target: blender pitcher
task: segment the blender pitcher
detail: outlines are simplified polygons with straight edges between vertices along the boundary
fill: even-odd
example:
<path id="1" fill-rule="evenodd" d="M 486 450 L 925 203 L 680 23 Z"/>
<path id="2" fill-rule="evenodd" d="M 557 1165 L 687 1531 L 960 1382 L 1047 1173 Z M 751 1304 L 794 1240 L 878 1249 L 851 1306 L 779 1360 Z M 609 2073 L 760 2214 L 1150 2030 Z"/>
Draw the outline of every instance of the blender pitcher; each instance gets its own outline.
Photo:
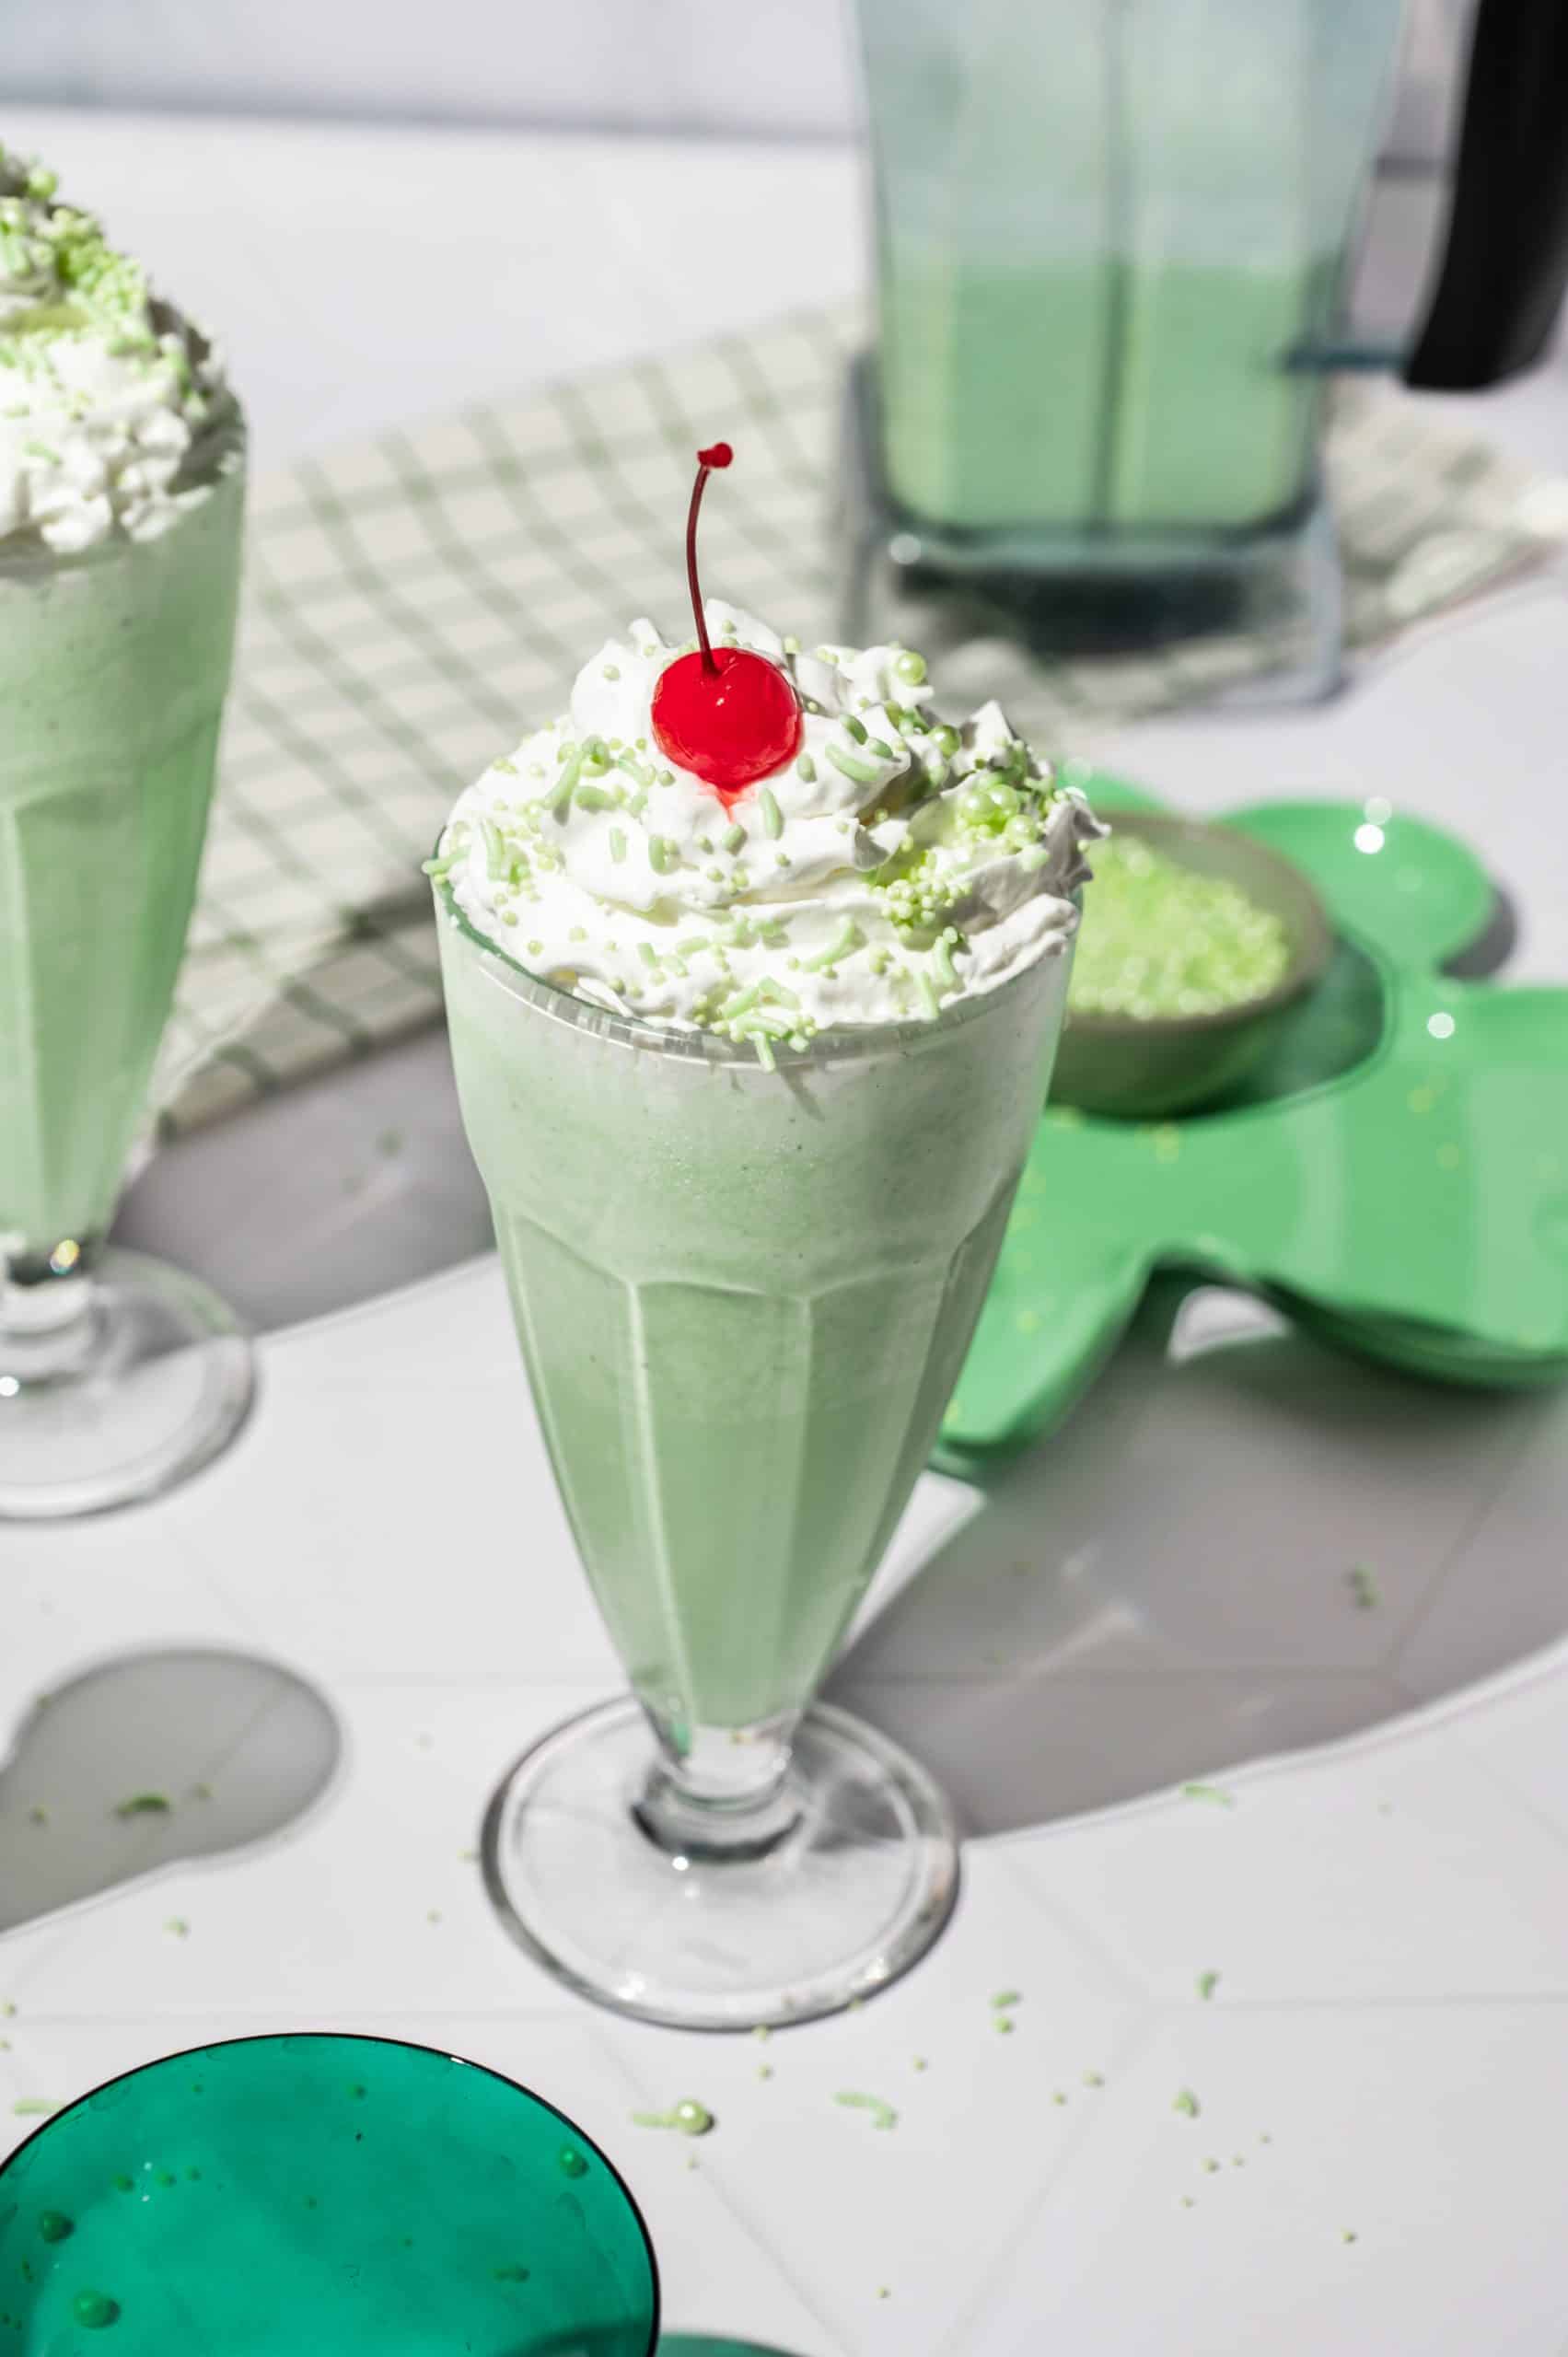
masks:
<path id="1" fill-rule="evenodd" d="M 1088 610 L 1124 645 L 1223 626 L 1277 629 L 1298 691 L 1329 687 L 1339 671 L 1338 575 L 1318 463 L 1327 368 L 1371 360 L 1343 342 L 1340 307 L 1392 87 L 1402 0 L 860 0 L 876 185 L 878 339 L 852 401 L 851 512 L 858 545 L 845 635 L 864 637 L 943 586 L 985 587 L 1046 631 Z M 1527 366 L 1547 342 L 1568 273 L 1568 12 L 1551 0 L 1481 0 L 1447 243 L 1427 318 L 1408 354 L 1378 354 L 1416 386 L 1481 386 Z"/>

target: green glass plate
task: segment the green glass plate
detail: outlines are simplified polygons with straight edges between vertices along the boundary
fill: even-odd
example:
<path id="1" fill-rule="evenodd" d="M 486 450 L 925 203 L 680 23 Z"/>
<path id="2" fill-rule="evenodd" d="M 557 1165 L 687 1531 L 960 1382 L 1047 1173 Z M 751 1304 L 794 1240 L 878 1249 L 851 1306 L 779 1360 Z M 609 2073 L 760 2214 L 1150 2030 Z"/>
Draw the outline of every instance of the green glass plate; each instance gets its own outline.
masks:
<path id="1" fill-rule="evenodd" d="M 941 1455 L 955 1463 L 1029 1442 L 1063 1418 L 1114 1348 L 1155 1270 L 1186 1271 L 1273 1296 L 1332 1342 L 1436 1380 L 1526 1387 L 1568 1374 L 1568 991 L 1458 981 L 1440 969 L 1482 933 L 1493 905 L 1491 883 L 1469 850 L 1439 830 L 1378 804 L 1268 804 L 1231 813 L 1227 820 L 1296 861 L 1323 894 L 1340 937 L 1331 970 L 1231 1101 L 1161 1123 L 1126 1123 L 1048 1109 L 1025 1176 L 981 1325 L 944 1426 Z M 1086 788 L 1097 808 L 1158 807 L 1123 781 L 1097 778 Z"/>
<path id="2" fill-rule="evenodd" d="M 0 2357 L 652 2357 L 659 2314 L 656 2264 L 634 2201 L 605 2157 L 562 2115 L 510 2081 L 440 2051 L 378 2038 L 307 2034 L 240 2039 L 174 2055 L 112 2081 L 55 2116 L 0 2166 Z"/>

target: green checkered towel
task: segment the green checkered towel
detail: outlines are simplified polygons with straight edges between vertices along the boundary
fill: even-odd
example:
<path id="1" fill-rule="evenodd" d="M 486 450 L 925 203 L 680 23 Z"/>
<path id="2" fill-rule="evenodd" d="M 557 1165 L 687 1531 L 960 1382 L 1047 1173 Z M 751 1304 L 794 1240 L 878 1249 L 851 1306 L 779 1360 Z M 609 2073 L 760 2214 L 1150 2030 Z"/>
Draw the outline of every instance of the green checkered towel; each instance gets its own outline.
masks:
<path id="1" fill-rule="evenodd" d="M 183 1128 L 436 1020 L 441 1005 L 427 888 L 419 868 L 457 792 L 522 733 L 563 708 L 575 672 L 603 637 L 645 611 L 678 631 L 684 606 L 679 533 L 695 447 L 724 431 L 743 459 L 704 511 L 704 572 L 715 589 L 812 639 L 835 630 L 832 491 L 842 376 L 858 321 L 836 312 L 561 384 L 548 391 L 377 436 L 258 483 L 252 496 L 248 582 L 221 772 L 198 909 L 155 1094 L 164 1127 Z M 1349 637 L 1366 645 L 1554 551 L 1568 540 L 1568 481 L 1535 476 L 1436 424 L 1411 396 L 1348 383 L 1337 392 L 1327 459 L 1347 572 Z M 1093 729 L 1182 702 L 1266 664 L 1267 653 L 1239 641 L 1191 659 L 1086 659 L 1011 670 L 996 683 L 1016 724 L 1053 751 L 1083 744 Z"/>

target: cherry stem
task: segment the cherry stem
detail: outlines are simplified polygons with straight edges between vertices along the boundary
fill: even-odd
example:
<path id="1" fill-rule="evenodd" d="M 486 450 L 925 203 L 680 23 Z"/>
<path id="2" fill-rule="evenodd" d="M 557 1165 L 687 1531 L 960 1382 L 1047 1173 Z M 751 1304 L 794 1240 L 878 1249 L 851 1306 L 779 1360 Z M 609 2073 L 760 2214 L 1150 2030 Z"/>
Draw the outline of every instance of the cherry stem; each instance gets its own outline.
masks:
<path id="1" fill-rule="evenodd" d="M 689 586 L 701 651 L 703 671 L 717 677 L 718 668 L 713 653 L 704 617 L 697 564 L 696 541 L 699 511 L 707 479 L 714 467 L 728 467 L 732 455 L 728 445 L 720 443 L 698 453 L 698 470 L 690 504 L 686 540 L 686 554 Z"/>

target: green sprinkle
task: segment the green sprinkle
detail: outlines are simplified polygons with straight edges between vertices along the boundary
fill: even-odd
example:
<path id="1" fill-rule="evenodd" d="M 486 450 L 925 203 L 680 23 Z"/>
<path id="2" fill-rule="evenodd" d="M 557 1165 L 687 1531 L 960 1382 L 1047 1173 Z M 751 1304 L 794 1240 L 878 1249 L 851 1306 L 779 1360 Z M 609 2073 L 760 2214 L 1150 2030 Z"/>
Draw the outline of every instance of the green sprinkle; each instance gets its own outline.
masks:
<path id="1" fill-rule="evenodd" d="M 730 1021 L 760 1005 L 762 996 L 762 985 L 759 982 L 751 985 L 726 1003 L 720 1010 L 722 1020 Z"/>
<path id="2" fill-rule="evenodd" d="M 46 2099 L 35 2098 L 21 2098 L 13 2102 L 11 2107 L 12 2115 L 18 2118 L 52 2116 L 59 2107 L 57 2104 Z"/>
<path id="3" fill-rule="evenodd" d="M 28 440 L 23 443 L 24 453 L 46 462 L 57 465 L 62 463 L 60 452 L 40 440 Z"/>
<path id="4" fill-rule="evenodd" d="M 722 840 L 724 849 L 733 855 L 744 847 L 748 840 L 746 830 L 742 824 L 738 822 L 731 825 L 726 831 Z"/>
<path id="5" fill-rule="evenodd" d="M 190 1933 L 190 1925 L 187 1920 L 180 1917 L 172 1917 L 165 1921 L 164 1930 L 171 1935 L 182 1939 L 187 1938 Z"/>
<path id="6" fill-rule="evenodd" d="M 645 963 L 650 968 L 656 968 L 659 962 L 658 956 L 651 944 L 645 940 L 639 942 L 637 946 L 639 954 Z"/>
<path id="7" fill-rule="evenodd" d="M 1200 1998 L 1206 2002 L 1211 2000 L 1221 1977 L 1216 1970 L 1206 1970 L 1197 1975 L 1196 1987 Z"/>
<path id="8" fill-rule="evenodd" d="M 876 767 L 846 752 L 835 743 L 830 743 L 827 749 L 828 758 L 840 772 L 853 782 L 861 784 L 870 784 L 877 782 L 878 772 Z"/>
<path id="9" fill-rule="evenodd" d="M 1105 2083 L 1103 2075 L 1098 2073 L 1091 2072 L 1084 2073 L 1083 2083 L 1086 2087 L 1096 2088 L 1100 2088 L 1104 2086 Z"/>
<path id="10" fill-rule="evenodd" d="M 643 2112 L 632 2114 L 633 2124 L 646 2128 L 669 2129 L 687 2136 L 700 2136 L 710 2132 L 715 2125 L 714 2117 L 704 2106 L 691 2099 L 684 2099 L 664 2113 Z"/>
<path id="11" fill-rule="evenodd" d="M 1354 2244 L 1358 2239 L 1358 2234 L 1353 2230 L 1343 2230 L 1342 2239 L 1346 2245 Z"/>
<path id="12" fill-rule="evenodd" d="M 895 2107 L 873 2095 L 853 2091 L 842 2091 L 834 2094 L 833 2100 L 837 2106 L 865 2110 L 872 2115 L 872 2125 L 876 2130 L 888 2131 L 896 2127 L 899 2116 Z"/>
<path id="13" fill-rule="evenodd" d="M 618 680 L 621 676 L 619 667 L 612 664 L 606 664 L 601 668 L 601 676 L 611 681 Z"/>
<path id="14" fill-rule="evenodd" d="M 509 854 L 500 827 L 487 818 L 481 820 L 481 830 L 485 848 L 487 878 L 494 883 L 505 880 L 509 865 Z"/>
<path id="15" fill-rule="evenodd" d="M 1201 2107 L 1195 2094 L 1190 2089 L 1184 2088 L 1179 2092 L 1174 2100 L 1172 2107 L 1176 2112 L 1191 2119 L 1195 2119 L 1200 2116 Z"/>
<path id="16" fill-rule="evenodd" d="M 1381 1601 L 1379 1590 L 1374 1573 L 1365 1565 L 1356 1565 L 1345 1575 L 1353 1600 L 1358 1609 L 1370 1610 L 1377 1608 Z"/>
<path id="17" fill-rule="evenodd" d="M 866 749 L 886 760 L 897 759 L 893 747 L 880 737 L 868 737 L 865 740 Z"/>
<path id="18" fill-rule="evenodd" d="M 821 971 L 829 970 L 842 959 L 851 955 L 864 944 L 865 937 L 854 921 L 846 919 L 832 941 L 815 956 L 802 962 L 801 971 Z"/>
<path id="19" fill-rule="evenodd" d="M 758 2041 L 765 2042 L 771 2038 L 772 2033 L 770 2026 L 766 2024 L 759 2024 L 753 2026 L 751 2034 Z M 794 651 L 799 651 L 797 642 Z M 786 650 L 789 644 L 786 640 Z"/>
<path id="20" fill-rule="evenodd" d="M 530 2280 L 530 2270 L 526 2265 L 515 2261 L 496 2266 L 492 2271 L 494 2281 L 505 2282 L 525 2283 Z"/>
<path id="21" fill-rule="evenodd" d="M 916 977 L 917 984 L 927 1014 L 933 1019 L 937 1019 L 941 1011 L 935 989 L 929 974 L 923 970 Z"/>
<path id="22" fill-rule="evenodd" d="M 128 1820 L 141 1816 L 168 1814 L 173 1805 L 163 1794 L 150 1792 L 133 1795 L 116 1804 L 111 1813 L 121 1820 Z"/>
<path id="23" fill-rule="evenodd" d="M 783 833 L 784 822 L 781 809 L 772 790 L 764 785 L 758 795 L 758 802 L 762 817 L 765 833 L 771 839 L 777 840 Z"/>
<path id="24" fill-rule="evenodd" d="M 803 751 L 797 758 L 796 764 L 796 772 L 805 783 L 815 783 L 817 774 L 815 763 L 809 753 Z"/>
<path id="25" fill-rule="evenodd" d="M 1014 2007 L 1022 2002 L 1022 1992 L 1015 1990 L 1005 1990 L 993 1996 L 990 2002 L 993 2009 L 1002 2011 Z"/>
<path id="26" fill-rule="evenodd" d="M 569 806 L 579 779 L 582 763 L 582 754 L 575 749 L 564 761 L 556 783 L 542 801 L 542 807 L 553 815 L 563 816 Z"/>
<path id="27" fill-rule="evenodd" d="M 88 2330 L 103 2328 L 115 2323 L 121 2313 L 119 2304 L 108 2294 L 93 2290 L 84 2290 L 76 2294 L 72 2302 L 72 2313 L 76 2322 Z"/>
<path id="28" fill-rule="evenodd" d="M 900 654 L 892 666 L 896 675 L 908 685 L 918 686 L 925 680 L 927 674 L 927 666 L 924 659 L 916 652 L 912 650 Z"/>
<path id="29" fill-rule="evenodd" d="M 68 2215 L 57 2210 L 46 2209 L 40 2213 L 38 2223 L 40 2236 L 48 2244 L 56 2244 L 69 2238 L 74 2231 L 74 2222 Z"/>
<path id="30" fill-rule="evenodd" d="M 614 797 L 600 787 L 585 783 L 578 785 L 575 795 L 576 805 L 581 808 L 591 811 L 601 811 L 617 807 Z"/>
<path id="31" fill-rule="evenodd" d="M 614 862 L 621 863 L 625 859 L 627 848 L 627 838 L 624 830 L 618 827 L 610 830 L 609 840 L 611 857 Z"/>
<path id="32" fill-rule="evenodd" d="M 1187 1782 L 1179 1789 L 1182 1797 L 1232 1809 L 1236 1805 L 1234 1796 L 1223 1788 L 1211 1782 Z"/>
<path id="33" fill-rule="evenodd" d="M 993 2026 L 1000 2035 L 1013 2035 L 1016 2026 L 1010 2015 L 1004 2014 L 993 2016 Z"/>
<path id="34" fill-rule="evenodd" d="M 648 857 L 650 865 L 656 872 L 662 875 L 669 872 L 675 846 L 665 838 L 656 834 L 650 834 L 648 838 Z"/>
<path id="35" fill-rule="evenodd" d="M 858 745 L 865 746 L 867 740 L 867 733 L 864 724 L 853 713 L 842 715 L 842 724 L 846 731 Z"/>
<path id="36" fill-rule="evenodd" d="M 939 938 L 932 951 L 932 962 L 942 990 L 957 991 L 961 985 L 955 967 L 950 947 L 946 938 Z"/>

